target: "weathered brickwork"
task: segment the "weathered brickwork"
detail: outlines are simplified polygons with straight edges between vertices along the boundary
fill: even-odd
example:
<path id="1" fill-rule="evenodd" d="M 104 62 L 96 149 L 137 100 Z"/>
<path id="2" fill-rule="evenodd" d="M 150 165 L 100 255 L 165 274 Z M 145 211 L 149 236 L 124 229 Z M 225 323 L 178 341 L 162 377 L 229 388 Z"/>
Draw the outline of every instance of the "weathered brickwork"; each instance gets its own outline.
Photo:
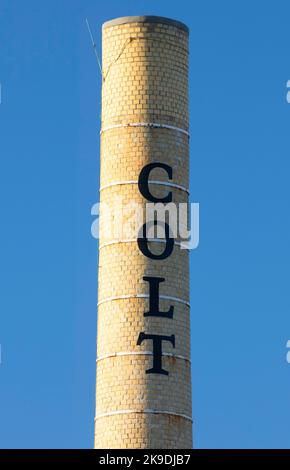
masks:
<path id="1" fill-rule="evenodd" d="M 146 163 L 154 161 L 160 161 L 173 167 L 174 183 L 188 187 L 189 183 L 189 170 L 188 166 L 189 162 L 187 157 L 189 150 L 188 136 L 183 134 L 165 129 L 154 129 L 130 127 L 128 128 L 114 128 L 102 134 L 102 145 L 101 178 L 102 185 L 108 178 L 108 172 L 110 175 L 110 182 L 122 180 L 130 180 L 138 175 Z M 167 175 L 161 170 L 157 168 L 152 171 L 151 178 L 163 181 L 168 181 Z M 139 117 L 134 117 L 132 121 L 126 122 L 135 122 Z M 144 115 L 141 119 L 148 122 Z"/>
<path id="2" fill-rule="evenodd" d="M 183 449 L 187 449 L 191 440 L 191 423 L 174 416 L 164 415 L 150 415 L 137 414 L 118 415 L 101 418 L 96 422 L 96 434 L 102 437 L 101 443 L 95 448 L 123 448 L 168 449 L 176 448 Z"/>
<path id="3" fill-rule="evenodd" d="M 192 447 L 190 352 L 189 263 L 189 251 L 180 249 L 178 237 L 170 256 L 162 261 L 150 259 L 143 254 L 137 244 L 137 237 L 114 236 L 106 231 L 106 217 L 101 212 L 99 251 L 98 304 L 97 378 L 96 395 L 95 448 L 170 448 L 183 449 Z M 150 175 L 150 191 L 156 198 L 165 197 L 171 190 L 173 202 L 188 203 L 189 168 L 188 115 L 188 32 L 182 25 L 162 19 L 152 21 L 140 17 L 122 22 L 107 22 L 103 28 L 103 66 L 100 201 L 111 207 L 119 197 L 125 203 L 136 203 L 145 208 L 146 200 L 140 192 L 137 184 L 141 170 L 150 163 L 159 162 L 169 165 L 173 169 L 172 181 L 163 169 L 155 168 Z M 152 366 L 152 341 L 146 340 L 137 345 L 140 332 L 159 335 L 175 336 L 175 348 L 168 340 L 162 343 L 162 365 L 169 375 L 145 374 Z M 161 277 L 166 280 L 159 285 L 159 306 L 161 311 L 167 311 L 171 305 L 175 308 L 173 318 L 143 316 L 149 308 L 149 283 L 142 278 L 146 276 Z M 165 242 L 150 241 L 147 246 L 156 254 L 163 252 Z M 117 226 L 123 227 L 126 216 L 121 212 L 116 215 Z M 166 128 L 148 127 L 146 123 L 166 125 Z M 160 183 L 173 183 L 172 188 Z"/>

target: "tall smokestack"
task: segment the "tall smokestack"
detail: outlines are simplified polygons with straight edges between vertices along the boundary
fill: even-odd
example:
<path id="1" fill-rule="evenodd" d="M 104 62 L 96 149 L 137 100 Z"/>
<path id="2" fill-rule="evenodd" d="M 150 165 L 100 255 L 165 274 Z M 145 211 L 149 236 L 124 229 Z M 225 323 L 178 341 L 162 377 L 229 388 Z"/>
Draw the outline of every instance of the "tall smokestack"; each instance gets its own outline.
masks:
<path id="1" fill-rule="evenodd" d="M 99 253 L 98 322 L 95 448 L 133 448 L 186 449 L 192 446 L 190 355 L 189 266 L 189 252 L 181 248 L 178 240 L 148 241 L 140 232 L 130 237 L 106 233 L 106 210 L 101 207 Z M 188 96 L 188 27 L 178 21 L 154 16 L 122 17 L 103 24 L 103 62 L 100 203 L 112 207 L 118 197 L 123 203 L 138 204 L 144 208 L 147 203 L 161 202 L 188 203 L 189 171 Z M 127 223 L 126 214 L 120 210 L 114 217 L 120 229 Z"/>

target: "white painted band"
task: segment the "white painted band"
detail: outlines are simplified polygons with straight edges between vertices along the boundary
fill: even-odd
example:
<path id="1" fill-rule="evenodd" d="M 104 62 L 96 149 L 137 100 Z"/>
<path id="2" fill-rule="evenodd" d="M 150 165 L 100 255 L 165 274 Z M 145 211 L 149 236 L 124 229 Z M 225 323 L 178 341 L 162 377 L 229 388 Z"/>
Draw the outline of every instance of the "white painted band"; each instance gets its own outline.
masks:
<path id="1" fill-rule="evenodd" d="M 100 133 L 102 134 L 104 132 L 113 129 L 127 127 L 139 127 L 158 128 L 162 128 L 177 131 L 182 133 L 190 137 L 190 135 L 188 131 L 182 128 L 180 128 L 175 126 L 158 123 L 148 122 L 138 122 L 134 123 L 118 124 L 107 126 L 101 129 Z"/>
<path id="2" fill-rule="evenodd" d="M 112 416 L 126 414 L 159 414 L 176 416 L 188 420 L 192 422 L 192 418 L 189 416 L 182 414 L 174 412 L 169 411 L 157 410 L 145 409 L 143 410 L 120 410 L 103 413 L 100 414 L 95 417 L 95 421 L 100 418 Z"/>
<path id="3" fill-rule="evenodd" d="M 114 244 L 125 243 L 136 243 L 137 241 L 137 239 L 125 239 L 121 240 L 114 240 L 109 242 L 105 242 L 99 245 L 99 250 L 100 250 L 105 247 L 110 246 Z M 164 239 L 147 239 L 148 242 L 164 243 L 167 241 Z M 185 244 L 181 242 L 174 241 L 174 244 L 177 246 L 182 246 Z M 185 249 L 188 250 L 188 248 Z"/>
<path id="4" fill-rule="evenodd" d="M 139 352 L 117 352 L 101 356 L 96 359 L 96 362 L 98 362 L 108 358 L 124 356 L 153 356 L 153 352 L 149 351 L 141 351 Z M 190 359 L 185 357 L 181 355 L 176 355 L 172 353 L 170 353 L 162 352 L 162 356 L 172 357 L 174 359 L 179 359 L 191 363 Z"/>
<path id="5" fill-rule="evenodd" d="M 180 190 L 186 192 L 189 196 L 189 189 L 184 186 L 173 183 L 161 181 L 148 181 L 148 184 L 163 185 L 163 186 L 172 187 Z M 103 186 L 98 190 L 101 191 L 108 188 L 116 186 L 121 185 L 138 184 L 138 181 L 134 180 L 130 180 L 126 181 L 119 181 L 107 184 Z"/>
<path id="6" fill-rule="evenodd" d="M 112 297 L 109 297 L 99 301 L 97 305 L 99 306 L 100 305 L 107 302 L 117 300 L 123 299 L 138 298 L 150 298 L 149 294 L 138 294 L 134 295 L 124 295 Z M 171 296 L 163 295 L 159 295 L 159 299 L 164 300 L 170 300 L 178 302 L 190 307 L 190 303 L 187 301 L 183 299 Z"/>

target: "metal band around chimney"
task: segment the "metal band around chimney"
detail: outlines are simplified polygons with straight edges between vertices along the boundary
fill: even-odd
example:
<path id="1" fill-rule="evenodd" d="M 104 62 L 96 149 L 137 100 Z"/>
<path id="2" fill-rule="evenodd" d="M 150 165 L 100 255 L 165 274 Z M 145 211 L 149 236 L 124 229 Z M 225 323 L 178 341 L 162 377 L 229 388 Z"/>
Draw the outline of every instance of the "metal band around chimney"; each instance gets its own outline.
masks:
<path id="1" fill-rule="evenodd" d="M 134 298 L 150 298 L 149 294 L 138 294 L 134 295 L 128 294 L 130 295 L 124 295 L 108 297 L 99 301 L 97 305 L 99 306 L 100 305 L 104 303 L 112 301 L 119 300 Z M 169 300 L 181 303 L 189 307 L 190 307 L 190 303 L 187 301 L 183 299 L 176 297 L 164 295 L 159 295 L 159 299 L 164 300 Z"/>
<path id="2" fill-rule="evenodd" d="M 103 413 L 98 414 L 95 418 L 95 422 L 98 419 L 102 418 L 107 417 L 124 414 L 158 414 L 174 416 L 182 418 L 188 420 L 192 422 L 192 418 L 190 416 L 170 411 L 162 410 L 157 410 L 146 409 L 142 410 L 119 410 Z"/>
<path id="3" fill-rule="evenodd" d="M 101 134 L 109 130 L 116 129 L 124 127 L 124 128 L 133 127 L 142 127 L 153 128 L 166 129 L 176 131 L 186 135 L 186 136 L 190 137 L 189 133 L 186 129 L 170 125 L 158 123 L 150 122 L 136 122 L 132 123 L 120 124 L 110 125 L 105 127 L 101 129 L 100 134 Z"/>
<path id="4" fill-rule="evenodd" d="M 180 185 L 173 183 L 162 181 L 148 181 L 148 184 L 159 185 L 161 185 L 178 189 L 185 192 L 189 195 L 189 189 L 182 185 Z M 125 185 L 136 184 L 140 183 L 136 180 L 130 180 L 126 181 L 119 181 L 110 183 L 102 186 L 99 190 L 100 192 L 108 188 L 120 185 Z"/>
<path id="5" fill-rule="evenodd" d="M 99 250 L 100 250 L 108 246 L 115 245 L 113 244 L 130 243 L 137 243 L 137 239 L 123 239 L 119 240 L 114 240 L 100 244 L 99 245 Z M 162 243 L 166 243 L 166 240 L 164 239 L 147 239 L 148 242 Z M 174 240 L 174 244 L 177 246 L 183 246 L 184 243 L 188 243 L 186 242 L 178 242 Z M 188 248 L 184 248 L 182 249 L 189 250 L 189 248 Z"/>
<path id="6" fill-rule="evenodd" d="M 117 352 L 101 356 L 99 356 L 96 360 L 97 363 L 108 358 L 116 357 L 129 356 L 153 356 L 153 352 L 149 351 L 143 351 L 139 352 Z M 178 355 L 171 353 L 162 352 L 162 356 L 170 357 L 174 359 L 177 359 L 187 361 L 185 362 L 191 363 L 190 359 L 181 355 Z"/>

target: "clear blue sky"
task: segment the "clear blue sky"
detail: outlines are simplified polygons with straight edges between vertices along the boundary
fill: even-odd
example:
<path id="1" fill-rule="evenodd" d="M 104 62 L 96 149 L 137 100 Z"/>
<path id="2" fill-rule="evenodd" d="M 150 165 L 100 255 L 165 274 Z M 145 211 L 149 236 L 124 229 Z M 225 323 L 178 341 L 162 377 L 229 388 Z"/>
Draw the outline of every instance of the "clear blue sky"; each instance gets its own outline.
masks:
<path id="1" fill-rule="evenodd" d="M 290 156 L 290 106 L 286 101 L 286 83 L 290 78 L 289 1 L 174 0 L 106 0 L 49 0 L 0 0 L 0 79 L 2 86 L 2 102 L 0 106 L 1 199 L 1 249 L 0 342 L 2 346 L 2 362 L 0 368 L 0 447 L 93 447 L 97 263 L 97 242 L 90 236 L 91 206 L 98 200 L 99 148 L 100 77 L 85 25 L 85 17 L 89 18 L 100 52 L 102 22 L 118 16 L 149 14 L 171 17 L 185 22 L 190 28 L 191 200 L 200 202 L 201 218 L 200 247 L 191 253 L 192 357 L 194 438 L 196 448 L 266 448 L 289 447 L 290 397 L 290 365 L 286 361 L 286 343 L 290 336 L 290 248 L 289 244 Z"/>

